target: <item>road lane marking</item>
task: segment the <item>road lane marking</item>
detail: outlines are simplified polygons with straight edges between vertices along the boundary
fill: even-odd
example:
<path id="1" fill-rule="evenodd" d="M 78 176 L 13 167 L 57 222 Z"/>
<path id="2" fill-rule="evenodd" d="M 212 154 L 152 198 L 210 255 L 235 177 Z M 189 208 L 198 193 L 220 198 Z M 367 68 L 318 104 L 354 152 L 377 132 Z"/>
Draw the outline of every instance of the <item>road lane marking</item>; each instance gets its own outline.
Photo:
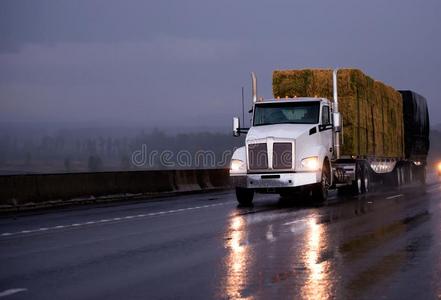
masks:
<path id="1" fill-rule="evenodd" d="M 400 194 L 396 195 L 387 197 L 385 198 L 389 200 L 391 199 L 394 199 L 400 197 L 404 196 L 402 195 L 404 194 Z"/>
<path id="2" fill-rule="evenodd" d="M 9 296 L 14 294 L 27 291 L 27 289 L 25 288 L 15 288 L 13 289 L 9 289 L 2 292 L 0 292 L 0 298 L 3 297 Z"/>
<path id="3" fill-rule="evenodd" d="M 132 215 L 121 217 L 117 217 L 110 219 L 93 220 L 81 223 L 75 223 L 67 225 L 60 225 L 49 227 L 43 227 L 36 229 L 23 230 L 18 232 L 9 232 L 1 233 L 0 237 L 6 237 L 19 235 L 23 235 L 33 233 L 58 230 L 84 226 L 107 223 L 113 221 L 121 221 L 135 219 L 139 219 L 147 217 L 157 216 L 171 214 L 179 212 L 189 211 L 197 209 L 201 209 L 214 207 L 224 205 L 231 203 L 232 202 L 223 202 L 221 203 L 213 204 L 201 206 L 192 207 L 162 211 L 145 214 Z"/>
<path id="4" fill-rule="evenodd" d="M 284 223 L 283 225 L 287 226 L 290 225 L 297 223 L 306 222 L 306 219 L 299 219 L 301 220 L 297 220 L 289 222 Z"/>

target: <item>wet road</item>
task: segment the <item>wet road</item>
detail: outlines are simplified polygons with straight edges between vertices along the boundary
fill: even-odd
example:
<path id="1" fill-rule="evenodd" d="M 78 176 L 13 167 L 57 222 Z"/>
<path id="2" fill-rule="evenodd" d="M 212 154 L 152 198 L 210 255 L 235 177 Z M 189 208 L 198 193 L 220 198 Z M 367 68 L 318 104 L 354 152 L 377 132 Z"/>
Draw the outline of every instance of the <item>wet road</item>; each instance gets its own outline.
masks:
<path id="1" fill-rule="evenodd" d="M 11 217 L 0 217 L 0 297 L 7 299 L 271 299 L 441 299 L 441 183 L 435 181 L 428 185 L 425 194 L 418 186 L 384 190 L 358 197 L 333 195 L 327 204 L 317 207 L 302 203 L 284 203 L 273 195 L 258 195 L 253 208 L 237 208 L 233 193 L 228 191 L 168 198 L 144 203 L 121 204 L 87 207 Z"/>

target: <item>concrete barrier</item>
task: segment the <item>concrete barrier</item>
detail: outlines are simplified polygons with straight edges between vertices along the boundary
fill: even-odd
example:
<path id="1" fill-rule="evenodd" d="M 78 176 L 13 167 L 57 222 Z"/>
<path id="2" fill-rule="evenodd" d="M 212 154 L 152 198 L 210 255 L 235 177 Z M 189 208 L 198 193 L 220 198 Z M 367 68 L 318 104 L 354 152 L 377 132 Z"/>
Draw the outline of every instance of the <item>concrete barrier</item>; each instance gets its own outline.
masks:
<path id="1" fill-rule="evenodd" d="M 197 170 L 173 170 L 151 171 L 107 172 L 85 173 L 45 174 L 19 175 L 10 175 L 0 176 L 0 206 L 18 206 L 30 203 L 38 203 L 59 200 L 68 200 L 81 197 L 97 197 L 109 195 L 128 194 L 152 194 L 168 192 L 181 192 L 198 191 L 216 188 L 230 188 L 228 170 L 222 169 L 199 169 Z"/>

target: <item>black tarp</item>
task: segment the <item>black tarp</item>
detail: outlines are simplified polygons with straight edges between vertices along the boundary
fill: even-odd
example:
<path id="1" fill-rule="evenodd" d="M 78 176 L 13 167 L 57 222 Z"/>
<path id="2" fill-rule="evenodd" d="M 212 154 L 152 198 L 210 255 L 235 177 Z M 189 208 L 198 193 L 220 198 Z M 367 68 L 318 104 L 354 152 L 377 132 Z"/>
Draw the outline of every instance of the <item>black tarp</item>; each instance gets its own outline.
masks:
<path id="1" fill-rule="evenodd" d="M 403 100 L 403 111 L 404 131 L 405 153 L 405 157 L 410 160 L 426 162 L 426 158 L 430 147 L 429 135 L 430 129 L 429 117 L 426 99 L 415 92 L 408 90 L 398 91 L 401 93 Z"/>

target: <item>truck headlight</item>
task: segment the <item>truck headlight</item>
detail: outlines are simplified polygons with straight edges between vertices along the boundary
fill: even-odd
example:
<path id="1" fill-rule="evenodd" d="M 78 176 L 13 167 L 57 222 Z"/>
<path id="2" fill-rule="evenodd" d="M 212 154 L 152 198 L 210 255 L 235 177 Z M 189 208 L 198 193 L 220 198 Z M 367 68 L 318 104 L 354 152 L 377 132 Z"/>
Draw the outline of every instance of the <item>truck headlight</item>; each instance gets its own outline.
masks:
<path id="1" fill-rule="evenodd" d="M 245 163 L 241 160 L 236 159 L 232 159 L 231 161 L 230 168 L 230 172 L 235 173 L 241 173 L 246 172 Z"/>
<path id="2" fill-rule="evenodd" d="M 441 162 L 440 161 L 437 165 L 437 169 L 439 173 L 440 172 L 441 174 Z"/>
<path id="3" fill-rule="evenodd" d="M 319 169 L 319 161 L 317 156 L 312 156 L 314 157 L 310 157 L 302 159 L 301 163 L 303 167 L 311 171 L 315 171 Z"/>

